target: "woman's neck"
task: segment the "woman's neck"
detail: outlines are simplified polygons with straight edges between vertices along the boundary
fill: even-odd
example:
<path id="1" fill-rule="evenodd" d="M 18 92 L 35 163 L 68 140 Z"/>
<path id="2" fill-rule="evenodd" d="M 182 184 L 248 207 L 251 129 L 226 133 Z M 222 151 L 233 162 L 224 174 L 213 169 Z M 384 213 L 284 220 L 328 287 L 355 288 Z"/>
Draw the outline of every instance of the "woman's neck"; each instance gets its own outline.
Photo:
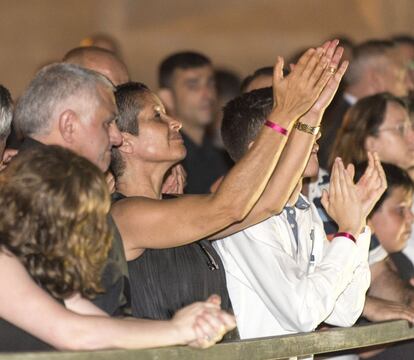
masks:
<path id="1" fill-rule="evenodd" d="M 135 196 L 140 196 L 155 199 L 161 199 L 162 193 L 161 193 L 164 176 L 171 166 L 164 163 L 148 164 L 142 164 L 125 163 L 125 169 L 123 175 L 116 180 L 116 191 L 117 191 L 128 197 Z"/>

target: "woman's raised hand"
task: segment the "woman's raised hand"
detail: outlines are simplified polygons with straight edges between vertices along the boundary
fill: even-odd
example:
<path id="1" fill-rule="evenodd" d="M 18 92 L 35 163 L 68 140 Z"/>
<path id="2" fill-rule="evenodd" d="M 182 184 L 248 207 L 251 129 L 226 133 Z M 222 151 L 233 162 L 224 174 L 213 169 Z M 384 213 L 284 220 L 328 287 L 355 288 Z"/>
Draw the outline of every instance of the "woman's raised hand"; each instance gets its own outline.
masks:
<path id="1" fill-rule="evenodd" d="M 285 77 L 283 75 L 283 59 L 278 56 L 274 69 L 273 82 L 274 108 L 270 117 L 271 119 L 273 113 L 279 113 L 284 115 L 295 121 L 309 110 L 313 106 L 332 77 L 336 74 L 336 78 L 338 83 L 346 69 L 347 64 L 345 61 L 338 70 L 339 63 L 343 50 L 342 48 L 337 48 L 338 40 L 329 41 L 316 49 L 311 48 L 304 53 L 297 63 L 292 69 L 291 73 Z M 336 89 L 336 80 L 330 83 L 330 91 L 324 94 L 324 103 L 331 99 Z"/>
<path id="2" fill-rule="evenodd" d="M 168 173 L 167 177 L 166 177 L 162 186 L 162 194 L 183 194 L 186 183 L 187 174 L 182 165 L 181 164 L 177 164 L 172 167 Z"/>

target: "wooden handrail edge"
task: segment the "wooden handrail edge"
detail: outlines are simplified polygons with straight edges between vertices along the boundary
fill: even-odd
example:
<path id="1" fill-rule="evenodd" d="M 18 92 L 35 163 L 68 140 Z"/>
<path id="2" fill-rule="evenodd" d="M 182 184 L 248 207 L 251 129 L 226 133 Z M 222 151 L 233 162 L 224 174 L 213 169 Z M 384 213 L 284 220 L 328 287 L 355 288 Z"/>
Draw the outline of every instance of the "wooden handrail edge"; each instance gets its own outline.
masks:
<path id="1" fill-rule="evenodd" d="M 145 360 L 149 359 L 166 360 L 176 359 L 185 360 L 219 360 L 224 359 L 228 360 L 275 359 L 285 359 L 289 357 L 332 352 L 400 341 L 414 338 L 414 330 L 405 319 L 356 326 L 348 328 L 336 328 L 314 332 L 235 341 L 219 344 L 205 350 L 194 349 L 182 346 L 137 350 L 112 350 L 71 352 L 5 353 L 0 355 L 0 360 L 13 360 L 17 359 L 34 360 L 58 359 L 63 360 L 82 360 L 86 359 L 99 360 L 115 359 L 120 360 Z"/>

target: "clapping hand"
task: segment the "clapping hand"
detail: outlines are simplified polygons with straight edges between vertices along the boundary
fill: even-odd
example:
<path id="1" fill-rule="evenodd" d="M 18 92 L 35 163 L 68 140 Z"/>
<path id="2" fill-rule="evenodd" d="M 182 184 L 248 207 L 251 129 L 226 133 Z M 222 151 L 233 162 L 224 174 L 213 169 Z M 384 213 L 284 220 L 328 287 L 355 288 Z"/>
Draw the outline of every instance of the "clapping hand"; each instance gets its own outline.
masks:
<path id="1" fill-rule="evenodd" d="M 352 234 L 357 238 L 365 222 L 365 216 L 363 210 L 362 203 L 358 193 L 356 185 L 353 182 L 349 173 L 345 168 L 341 159 L 337 158 L 334 163 L 331 176 L 329 191 L 324 190 L 321 201 L 328 214 L 338 225 L 340 232 L 347 232 Z"/>
<path id="2" fill-rule="evenodd" d="M 368 165 L 363 175 L 359 180 L 356 185 L 358 197 L 361 199 L 364 218 L 368 216 L 386 189 L 387 185 L 386 177 L 377 153 L 367 152 L 368 161 Z M 346 169 L 353 179 L 354 172 L 354 168 L 351 163 Z"/>
<path id="3" fill-rule="evenodd" d="M 111 171 L 109 169 L 105 174 L 105 178 L 108 188 L 110 194 L 112 194 L 115 192 L 116 188 L 116 184 L 115 179 Z"/>
<path id="4" fill-rule="evenodd" d="M 336 90 L 340 80 L 347 67 L 347 62 L 344 62 L 338 69 L 338 65 L 343 52 L 343 48 L 337 48 L 338 40 L 326 42 L 324 45 L 315 49 L 311 48 L 304 53 L 292 70 L 290 74 L 285 77 L 283 75 L 283 59 L 279 56 L 274 68 L 273 82 L 274 108 L 269 118 L 276 117 L 278 113 L 287 116 L 295 121 L 300 117 L 310 110 L 323 93 L 322 99 L 318 103 L 317 108 L 319 109 L 328 105 Z M 326 91 L 323 90 L 327 87 Z"/>
<path id="5" fill-rule="evenodd" d="M 323 89 L 318 98 L 309 111 L 305 116 L 315 116 L 320 119 L 321 119 L 324 112 L 328 106 L 331 102 L 338 89 L 341 80 L 348 66 L 349 62 L 345 61 L 340 65 L 340 61 L 343 54 L 343 47 L 337 47 L 339 41 L 335 40 L 324 44 L 327 48 L 326 56 L 331 59 L 328 69 L 332 72 L 335 70 L 334 74 L 329 79 L 326 85 Z"/>
<path id="6" fill-rule="evenodd" d="M 18 154 L 18 150 L 9 148 L 8 148 L 4 150 L 3 156 L 0 162 L 0 171 L 4 170 L 13 158 L 15 156 Z"/>
<path id="7" fill-rule="evenodd" d="M 221 299 L 216 295 L 212 295 L 204 302 L 196 302 L 178 311 L 175 315 L 172 321 L 180 336 L 184 336 L 183 343 L 193 347 L 204 348 L 211 346 L 220 341 L 225 333 L 235 328 L 236 324 L 233 316 L 220 309 Z"/>
<path id="8" fill-rule="evenodd" d="M 187 175 L 186 172 L 181 164 L 177 164 L 171 168 L 163 184 L 162 189 L 162 194 L 184 194 L 184 188 L 186 184 L 186 179 Z"/>

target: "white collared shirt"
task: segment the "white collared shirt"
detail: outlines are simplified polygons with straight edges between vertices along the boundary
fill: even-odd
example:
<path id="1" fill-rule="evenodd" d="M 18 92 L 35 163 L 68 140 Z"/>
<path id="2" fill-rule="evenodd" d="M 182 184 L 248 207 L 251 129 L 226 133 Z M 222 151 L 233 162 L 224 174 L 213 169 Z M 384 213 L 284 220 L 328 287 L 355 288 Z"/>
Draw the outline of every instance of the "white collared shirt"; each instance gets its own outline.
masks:
<path id="1" fill-rule="evenodd" d="M 323 321 L 338 326 L 352 326 L 361 314 L 370 280 L 369 266 L 367 262 L 370 231 L 367 226 L 358 239 L 358 245 L 344 237 L 338 237 L 329 242 L 326 238 L 320 218 L 314 205 L 308 203 L 307 209 L 295 208 L 295 218 L 298 225 L 297 242 L 286 210 L 281 213 L 247 229 L 215 242 L 214 245 L 221 257 L 226 271 L 227 284 L 237 322 L 239 332 L 242 339 L 312 331 Z"/>
<path id="2" fill-rule="evenodd" d="M 355 96 L 345 92 L 343 96 L 346 101 L 352 106 L 352 105 L 356 104 L 356 103 L 358 100 Z"/>

